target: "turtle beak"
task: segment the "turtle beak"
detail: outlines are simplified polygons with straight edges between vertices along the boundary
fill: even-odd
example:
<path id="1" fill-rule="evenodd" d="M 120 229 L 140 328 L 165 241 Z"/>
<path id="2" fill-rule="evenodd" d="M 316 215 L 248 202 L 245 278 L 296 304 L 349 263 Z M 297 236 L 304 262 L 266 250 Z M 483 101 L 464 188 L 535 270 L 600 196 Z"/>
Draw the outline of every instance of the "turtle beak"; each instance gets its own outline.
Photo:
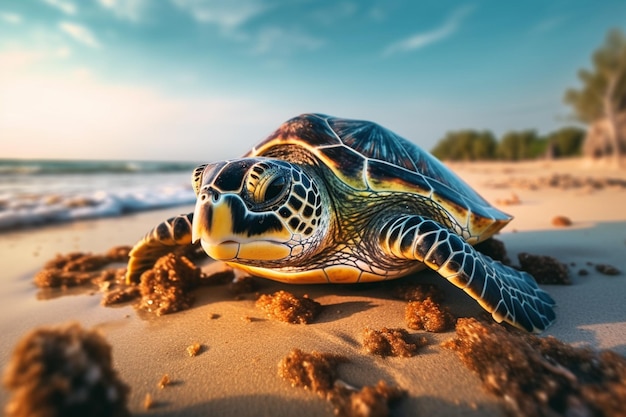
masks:
<path id="1" fill-rule="evenodd" d="M 205 252 L 212 258 L 218 260 L 231 260 L 235 258 L 239 251 L 240 244 L 234 240 L 236 237 L 233 233 L 233 220 L 230 205 L 227 198 L 220 198 L 220 194 L 214 193 L 210 191 L 201 190 L 198 196 L 194 213 L 194 218 L 192 232 L 192 241 L 195 243 L 199 241 Z"/>
<path id="2" fill-rule="evenodd" d="M 213 213 L 213 208 L 211 202 L 211 196 L 209 190 L 201 190 L 198 195 L 194 213 L 192 232 L 192 243 L 196 243 L 200 240 L 205 239 L 210 235 Z"/>
<path id="3" fill-rule="evenodd" d="M 224 197 L 218 192 L 213 190 L 209 187 L 201 190 L 198 195 L 194 213 L 194 218 L 192 232 L 192 239 L 194 243 L 199 240 L 204 244 L 215 244 L 232 239 L 233 233 L 233 220 L 231 210 L 231 204 L 228 196 Z"/>

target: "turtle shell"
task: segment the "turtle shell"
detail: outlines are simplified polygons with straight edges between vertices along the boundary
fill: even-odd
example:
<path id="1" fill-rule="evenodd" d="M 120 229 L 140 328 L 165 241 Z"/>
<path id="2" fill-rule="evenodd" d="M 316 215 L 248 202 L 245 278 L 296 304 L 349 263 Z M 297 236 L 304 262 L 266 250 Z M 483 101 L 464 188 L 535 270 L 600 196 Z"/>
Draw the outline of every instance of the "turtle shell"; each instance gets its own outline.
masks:
<path id="1" fill-rule="evenodd" d="M 359 191 L 390 192 L 400 192 L 418 194 L 437 203 L 469 231 L 469 236 L 480 240 L 491 235 L 508 223 L 512 217 L 492 206 L 452 171 L 430 154 L 408 140 L 373 122 L 340 118 L 319 114 L 303 114 L 284 123 L 272 134 L 249 152 L 247 156 L 257 156 L 284 157 L 292 162 L 306 164 L 307 160 L 298 161 L 298 148 L 303 148 L 328 167 L 340 181 Z"/>

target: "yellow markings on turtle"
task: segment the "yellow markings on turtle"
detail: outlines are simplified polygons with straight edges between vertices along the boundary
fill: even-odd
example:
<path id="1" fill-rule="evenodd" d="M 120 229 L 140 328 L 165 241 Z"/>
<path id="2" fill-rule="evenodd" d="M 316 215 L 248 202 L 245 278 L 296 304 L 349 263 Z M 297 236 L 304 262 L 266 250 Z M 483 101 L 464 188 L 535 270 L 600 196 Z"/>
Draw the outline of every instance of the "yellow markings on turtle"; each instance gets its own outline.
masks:
<path id="1" fill-rule="evenodd" d="M 496 311 L 497 305 L 495 306 L 491 306 L 485 303 L 483 300 L 479 299 L 475 299 L 480 305 L 480 306 L 488 312 L 491 313 L 492 317 L 497 323 L 501 323 L 501 322 L 506 320 L 506 316 Z M 518 324 L 514 323 L 510 323 L 519 328 L 521 328 Z"/>
<path id="2" fill-rule="evenodd" d="M 482 217 L 471 213 L 469 216 L 468 226 L 471 236 L 478 236 L 485 235 L 487 230 L 492 226 L 493 220 Z"/>
<path id="3" fill-rule="evenodd" d="M 237 259 L 271 260 L 276 260 L 283 259 L 290 256 L 291 250 L 287 245 L 278 242 L 264 241 L 254 241 L 256 242 L 241 243 L 239 246 L 239 251 L 237 255 Z"/>
<path id="4" fill-rule="evenodd" d="M 335 146 L 337 147 L 323 148 L 315 150 L 315 154 L 332 170 L 336 177 L 341 179 L 342 182 L 357 190 L 366 190 L 368 187 L 367 181 L 364 177 L 365 167 L 365 161 L 364 157 L 353 150 L 342 146 Z M 351 167 L 348 172 L 347 167 Z"/>
<path id="5" fill-rule="evenodd" d="M 486 228 L 483 232 L 484 235 L 481 235 L 480 241 L 482 241 L 489 237 L 494 235 L 498 232 L 510 222 L 510 218 L 505 220 L 500 219 L 498 220 L 494 220 L 491 225 Z"/>
<path id="6" fill-rule="evenodd" d="M 446 199 L 434 192 L 431 197 L 432 200 L 444 209 L 448 216 L 454 219 L 458 224 L 463 225 L 467 225 L 468 216 L 468 212 L 467 208 L 461 206 L 451 201 Z"/>
<path id="7" fill-rule="evenodd" d="M 215 245 L 203 245 L 204 249 L 211 258 L 222 261 L 235 259 L 237 257 L 239 250 L 239 243 L 232 241 L 225 242 Z"/>
<path id="8" fill-rule="evenodd" d="M 345 177 L 341 177 L 342 182 L 354 189 L 357 190 L 366 190 L 368 186 L 366 182 L 364 181 L 360 181 L 361 177 L 355 177 L 353 178 L 349 177 Z M 335 172 L 336 176 L 340 176 L 340 172 Z M 337 166 L 332 168 L 337 169 Z"/>
<path id="9" fill-rule="evenodd" d="M 248 153 L 247 156 L 265 155 L 268 150 L 276 146 L 293 145 L 300 147 L 305 147 L 313 152 L 316 150 L 312 147 L 308 146 L 299 136 L 280 136 L 276 137 L 272 140 L 261 144 L 261 146 L 257 145 L 253 150 L 254 151 Z M 340 144 L 339 140 L 337 144 Z"/>
<path id="10" fill-rule="evenodd" d="M 468 227 L 470 235 L 478 237 L 477 241 L 475 243 L 485 240 L 493 235 L 509 223 L 509 219 L 503 220 L 496 220 L 476 215 L 477 214 L 470 213 L 468 219 Z M 468 239 L 468 243 L 475 244 L 471 242 Z"/>
<path id="11" fill-rule="evenodd" d="M 283 226 L 278 230 L 271 230 L 270 232 L 266 232 L 262 235 L 267 239 L 270 239 L 281 242 L 286 242 L 292 239 L 293 238 L 293 234 L 288 230 L 288 228 Z"/>
<path id="12" fill-rule="evenodd" d="M 233 224 L 231 211 L 228 205 L 223 203 L 213 205 L 212 223 L 210 226 L 210 237 L 218 241 L 223 238 L 226 239 L 233 235 Z"/>
<path id="13" fill-rule="evenodd" d="M 323 268 L 328 277 L 328 280 L 332 283 L 355 283 L 359 282 L 359 278 L 362 272 L 360 269 L 353 267 L 345 265 L 334 265 Z"/>
<path id="14" fill-rule="evenodd" d="M 459 279 L 458 274 L 453 271 L 446 270 L 448 269 L 446 268 L 442 268 L 437 272 L 441 275 L 446 277 L 446 279 L 458 287 L 465 290 L 467 285 L 467 281 L 466 281 Z M 431 268 L 437 268 L 437 266 L 429 263 L 425 263 Z M 454 274 L 450 276 L 446 276 L 447 271 L 452 273 Z M 472 297 L 476 298 L 478 297 L 474 297 L 474 294 L 470 294 Z"/>
<path id="15" fill-rule="evenodd" d="M 292 272 L 276 269 L 270 269 L 239 264 L 235 262 L 227 262 L 231 267 L 240 269 L 249 273 L 254 276 L 262 277 L 276 281 L 293 284 L 312 284 L 329 283 L 326 275 L 322 269 L 317 269 L 306 271 Z"/>
<path id="16" fill-rule="evenodd" d="M 330 168 L 337 177 L 344 183 L 358 190 L 365 190 L 368 186 L 363 172 L 364 166 L 364 159 L 362 155 L 346 146 L 337 138 L 336 143 L 318 148 L 314 147 L 303 141 L 301 137 L 289 135 L 290 136 L 279 136 L 257 148 L 250 154 L 255 155 L 263 155 L 270 149 L 276 146 L 293 145 L 306 149 L 322 161 L 326 166 Z M 363 167 L 360 174 L 356 176 L 349 176 L 345 175 L 345 167 L 346 163 L 345 158 L 352 154 L 343 154 L 343 158 L 337 158 L 332 155 L 326 155 L 322 150 L 336 147 L 337 149 L 342 148 L 340 152 L 352 152 L 355 157 L 353 163 L 347 165 L 353 165 L 358 164 L 357 160 L 362 159 L 361 163 Z"/>
<path id="17" fill-rule="evenodd" d="M 381 192 L 386 191 L 397 192 L 401 192 L 420 195 L 425 197 L 429 197 L 432 191 L 430 188 L 426 189 L 421 187 L 417 184 L 398 177 L 391 177 L 377 178 L 371 175 L 367 179 L 369 187 L 373 190 Z"/>
<path id="18" fill-rule="evenodd" d="M 484 300 L 483 300 L 481 296 L 482 294 L 478 293 L 478 289 L 470 287 L 467 287 L 463 289 L 466 293 L 476 300 L 484 309 L 489 310 L 486 305 Z M 450 280 L 452 282 L 456 285 L 458 286 L 454 281 Z"/>
<path id="19" fill-rule="evenodd" d="M 370 272 L 363 271 L 360 276 L 359 281 L 360 282 L 362 283 L 367 282 L 375 282 L 383 280 L 385 280 L 385 276 L 378 275 Z"/>

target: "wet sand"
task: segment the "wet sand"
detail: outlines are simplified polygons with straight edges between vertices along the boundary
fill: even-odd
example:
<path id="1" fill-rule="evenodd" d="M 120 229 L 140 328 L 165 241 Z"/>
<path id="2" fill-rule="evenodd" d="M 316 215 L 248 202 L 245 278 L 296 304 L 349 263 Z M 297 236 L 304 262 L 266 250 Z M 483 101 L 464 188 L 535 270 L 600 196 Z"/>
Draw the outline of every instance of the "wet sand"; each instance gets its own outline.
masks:
<path id="1" fill-rule="evenodd" d="M 339 366 L 342 379 L 354 386 L 374 385 L 381 379 L 406 390 L 408 395 L 393 409 L 393 415 L 472 416 L 505 416 L 502 401 L 482 389 L 480 380 L 462 365 L 455 353 L 438 345 L 454 336 L 454 331 L 434 334 L 409 330 L 410 334 L 425 335 L 431 342 L 413 357 L 381 357 L 366 353 L 361 342 L 363 329 L 406 328 L 404 317 L 406 302 L 392 296 L 395 283 L 351 286 L 312 285 L 296 286 L 258 280 L 258 292 L 270 294 L 283 289 L 299 296 L 307 295 L 325 307 L 313 323 L 297 325 L 270 320 L 256 305 L 254 293 L 235 298 L 226 286 L 204 287 L 196 291 L 196 302 L 190 310 L 159 317 L 135 310 L 132 306 L 101 307 L 101 294 L 70 290 L 60 297 L 53 291 L 39 291 L 31 280 L 47 260 L 60 253 L 75 251 L 102 253 L 113 246 L 132 244 L 161 219 L 187 211 L 188 207 L 0 234 L 0 319 L 4 335 L 0 340 L 0 362 L 5 366 L 18 339 L 32 327 L 76 321 L 101 331 L 112 346 L 115 367 L 131 389 L 129 408 L 134 415 L 186 416 L 332 415 L 332 406 L 312 393 L 292 387 L 278 376 L 278 362 L 294 348 L 347 356 L 351 362 Z M 519 202 L 498 206 L 516 217 L 497 238 L 505 242 L 510 258 L 516 263 L 517 253 L 524 252 L 553 256 L 570 267 L 572 286 L 543 286 L 557 302 L 557 322 L 541 335 L 551 335 L 574 345 L 613 350 L 626 356 L 626 309 L 623 304 L 626 285 L 626 189 L 615 186 L 600 188 L 507 188 L 507 184 L 519 184 L 519 178 L 536 179 L 559 173 L 582 177 L 626 179 L 626 173 L 574 161 L 562 161 L 549 163 L 497 164 L 492 163 L 452 164 L 452 168 L 491 202 L 509 200 L 514 192 Z M 457 317 L 482 316 L 482 310 L 472 299 L 434 273 L 424 271 L 407 279 L 437 284 L 445 293 L 445 303 Z M 610 264 L 622 270 L 622 275 L 606 276 L 595 270 L 594 264 Z M 567 216 L 573 223 L 568 227 L 552 226 L 554 216 Z M 190 357 L 186 347 L 199 342 L 204 348 L 196 357 Z M 145 411 L 143 404 L 147 392 L 151 394 L 155 406 Z M 157 386 L 165 373 L 173 382 L 163 390 Z M 10 394 L 0 389 L 0 406 L 5 406 Z M 578 275 L 580 269 L 588 270 L 588 275 Z"/>

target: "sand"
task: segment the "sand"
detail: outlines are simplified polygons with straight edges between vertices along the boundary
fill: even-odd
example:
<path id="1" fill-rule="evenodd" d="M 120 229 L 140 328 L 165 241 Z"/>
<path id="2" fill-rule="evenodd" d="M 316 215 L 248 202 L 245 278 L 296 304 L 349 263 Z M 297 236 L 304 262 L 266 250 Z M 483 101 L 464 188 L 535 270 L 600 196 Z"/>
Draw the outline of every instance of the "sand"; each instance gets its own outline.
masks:
<path id="1" fill-rule="evenodd" d="M 366 353 L 361 342 L 364 328 L 407 328 L 404 320 L 406 301 L 394 297 L 393 284 L 349 286 L 293 286 L 259 279 L 257 291 L 268 295 L 284 289 L 298 296 L 307 295 L 325 307 L 312 324 L 289 324 L 270 319 L 255 304 L 255 294 L 233 295 L 227 286 L 204 287 L 195 292 L 196 300 L 192 309 L 160 317 L 130 307 L 101 307 L 99 293 L 70 290 L 71 296 L 35 289 L 32 279 L 45 262 L 59 253 L 78 251 L 101 253 L 116 245 L 131 244 L 162 219 L 187 211 L 190 207 L 4 233 L 0 235 L 0 320 L 3 335 L 0 339 L 0 363 L 5 366 L 17 341 L 33 327 L 76 321 L 89 328 L 99 329 L 113 347 L 114 364 L 121 378 L 130 386 L 129 408 L 134 415 L 185 416 L 333 415 L 331 405 L 308 391 L 294 388 L 278 376 L 278 362 L 294 348 L 346 356 L 351 362 L 339 365 L 343 381 L 355 386 L 376 385 L 379 379 L 408 392 L 393 410 L 393 415 L 468 416 L 505 416 L 502 400 L 484 391 L 477 376 L 464 367 L 455 353 L 438 345 L 454 336 L 454 331 L 431 333 L 409 330 L 411 335 L 426 336 L 430 343 L 412 357 L 382 357 Z M 570 266 L 572 286 L 543 286 L 557 301 L 557 322 L 541 335 L 551 335 L 574 345 L 613 350 L 626 356 L 626 308 L 623 303 L 626 284 L 626 190 L 620 187 L 553 189 L 502 188 L 511 179 L 547 177 L 555 173 L 568 173 L 574 176 L 626 178 L 626 171 L 614 171 L 575 160 L 513 164 L 481 163 L 450 165 L 488 200 L 504 202 L 515 194 L 514 203 L 500 206 L 516 218 L 498 237 L 505 243 L 514 264 L 520 251 L 552 256 Z M 436 284 L 445 292 L 445 303 L 456 317 L 481 316 L 483 312 L 473 300 L 434 273 L 426 270 L 407 279 Z M 587 262 L 613 265 L 623 272 L 619 276 L 603 275 Z M 552 218 L 566 215 L 573 223 L 568 227 L 553 226 Z M 198 355 L 190 356 L 186 348 L 197 343 L 203 346 Z M 0 406 L 7 404 L 9 392 L 0 389 Z M 164 389 L 158 386 L 165 373 L 171 381 Z M 148 411 L 143 406 L 148 393 L 154 402 Z M 588 275 L 578 275 L 580 269 L 588 270 Z"/>

